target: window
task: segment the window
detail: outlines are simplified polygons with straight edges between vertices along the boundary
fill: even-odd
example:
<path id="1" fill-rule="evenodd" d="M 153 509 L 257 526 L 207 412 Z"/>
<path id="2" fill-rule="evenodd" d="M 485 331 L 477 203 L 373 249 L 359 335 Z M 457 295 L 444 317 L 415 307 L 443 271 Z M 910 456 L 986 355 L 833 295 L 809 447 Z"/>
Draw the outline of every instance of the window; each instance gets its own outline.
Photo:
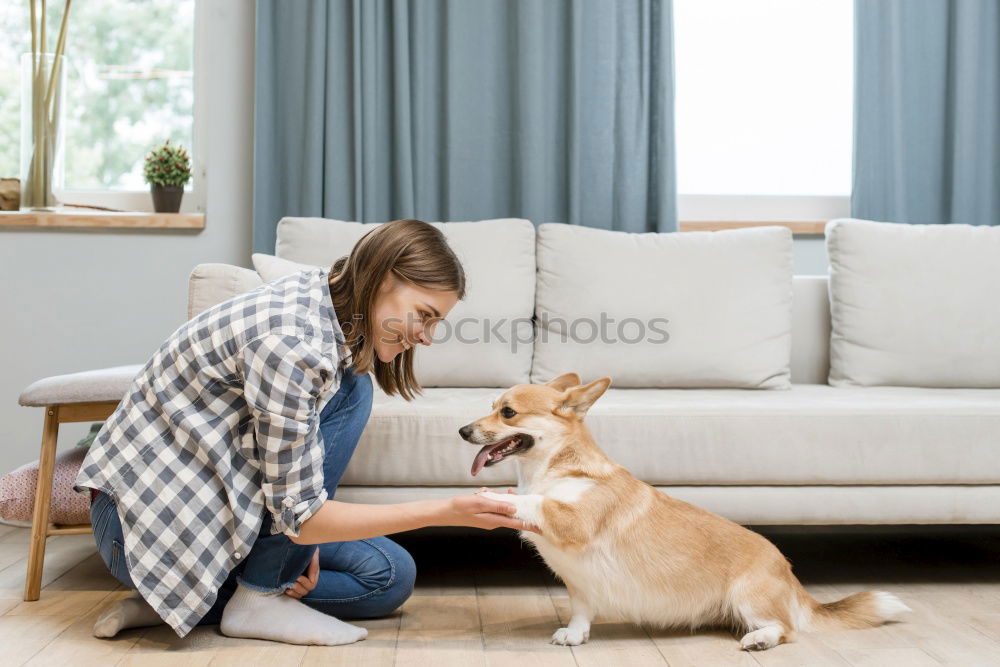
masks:
<path id="1" fill-rule="evenodd" d="M 678 191 L 681 196 L 681 219 L 728 219 L 754 219 L 824 219 L 844 212 L 850 193 L 852 172 L 853 74 L 853 1 L 845 0 L 674 0 L 675 85 Z M 726 197 L 743 203 L 734 208 Z"/>
<path id="2" fill-rule="evenodd" d="M 89 203 L 105 204 L 118 193 L 143 190 L 147 200 L 149 185 L 143 182 L 142 167 L 147 151 L 165 140 L 185 145 L 197 163 L 194 141 L 194 0 L 88 0 L 71 4 L 67 34 L 64 145 L 64 189 L 55 193 L 61 201 L 74 203 L 89 191 L 100 191 L 101 198 L 83 197 Z M 0 43 L 0 176 L 19 176 L 20 146 L 20 56 L 30 51 L 29 1 L 5 2 L 0 7 L 0 32 L 6 36 Z M 54 50 L 64 4 L 59 0 L 49 0 L 46 26 L 48 50 Z M 191 191 L 200 172 L 194 168 L 194 178 L 186 187 Z"/>

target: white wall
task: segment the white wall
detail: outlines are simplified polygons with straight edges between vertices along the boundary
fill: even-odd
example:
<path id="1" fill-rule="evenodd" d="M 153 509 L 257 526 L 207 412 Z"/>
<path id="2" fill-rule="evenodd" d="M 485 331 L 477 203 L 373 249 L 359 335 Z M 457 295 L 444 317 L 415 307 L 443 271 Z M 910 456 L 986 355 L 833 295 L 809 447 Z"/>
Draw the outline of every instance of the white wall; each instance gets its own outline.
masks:
<path id="1" fill-rule="evenodd" d="M 144 363 L 166 337 L 186 320 L 187 277 L 196 263 L 223 262 L 250 267 L 251 224 L 254 3 L 237 0 L 214 0 L 199 4 L 199 19 L 204 19 L 204 50 L 199 76 L 204 76 L 204 142 L 206 177 L 205 203 L 206 225 L 202 231 L 0 229 L 0 274 L 4 287 L 0 294 L 0 312 L 4 313 L 0 344 L 0 474 L 38 457 L 43 417 L 42 408 L 21 407 L 16 400 L 25 386 L 42 377 L 110 366 Z M 89 431 L 89 424 L 64 424 L 60 431 L 59 450 L 70 448 Z"/>

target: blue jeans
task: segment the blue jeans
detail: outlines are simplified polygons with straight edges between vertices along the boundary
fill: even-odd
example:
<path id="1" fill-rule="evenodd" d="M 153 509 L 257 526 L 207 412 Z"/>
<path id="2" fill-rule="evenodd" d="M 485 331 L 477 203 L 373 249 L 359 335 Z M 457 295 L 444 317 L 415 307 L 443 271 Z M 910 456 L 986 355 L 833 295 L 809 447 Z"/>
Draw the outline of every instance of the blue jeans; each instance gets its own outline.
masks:
<path id="1" fill-rule="evenodd" d="M 317 586 L 299 600 L 311 607 L 339 618 L 372 618 L 387 615 L 400 606 L 411 594 L 416 572 L 414 561 L 406 550 L 386 537 L 299 546 L 282 533 L 270 535 L 271 513 L 265 512 L 262 526 L 255 542 L 245 558 L 231 571 L 210 611 L 199 621 L 199 625 L 220 623 L 223 610 L 239 583 L 261 592 L 278 592 L 289 588 L 305 571 L 318 547 L 320 572 Z M 324 485 L 331 500 L 369 418 L 372 401 L 372 382 L 369 374 L 356 375 L 352 366 L 344 370 L 340 387 L 321 412 L 320 431 L 324 445 Z M 113 576 L 125 586 L 134 589 L 123 553 L 123 533 L 113 498 L 100 492 L 91 505 L 92 526 L 100 555 Z"/>

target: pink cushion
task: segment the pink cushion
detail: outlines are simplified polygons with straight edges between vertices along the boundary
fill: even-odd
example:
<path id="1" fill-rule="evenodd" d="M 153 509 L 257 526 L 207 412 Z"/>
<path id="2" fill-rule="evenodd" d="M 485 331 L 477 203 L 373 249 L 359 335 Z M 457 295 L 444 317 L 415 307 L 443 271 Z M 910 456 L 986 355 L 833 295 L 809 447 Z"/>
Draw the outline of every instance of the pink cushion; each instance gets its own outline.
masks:
<path id="1" fill-rule="evenodd" d="M 90 508 L 88 494 L 79 494 L 73 491 L 72 486 L 84 458 L 88 450 L 84 447 L 75 447 L 64 452 L 57 454 L 54 468 L 53 487 L 49 519 L 52 524 L 90 524 Z M 35 460 L 14 470 L 0 478 L 0 517 L 7 520 L 15 521 L 30 522 L 32 518 L 39 462 Z"/>

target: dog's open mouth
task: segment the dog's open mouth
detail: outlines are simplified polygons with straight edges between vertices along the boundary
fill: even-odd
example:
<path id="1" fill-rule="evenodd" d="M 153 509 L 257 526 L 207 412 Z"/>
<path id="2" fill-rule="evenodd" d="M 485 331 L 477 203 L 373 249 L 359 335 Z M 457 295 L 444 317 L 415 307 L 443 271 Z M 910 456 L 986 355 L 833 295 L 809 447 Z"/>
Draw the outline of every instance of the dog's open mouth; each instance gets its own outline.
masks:
<path id="1" fill-rule="evenodd" d="M 485 466 L 491 466 L 508 456 L 522 452 L 530 448 L 534 443 L 532 436 L 525 434 L 516 434 L 498 442 L 482 447 L 477 454 L 472 464 L 471 473 L 474 477 Z"/>

